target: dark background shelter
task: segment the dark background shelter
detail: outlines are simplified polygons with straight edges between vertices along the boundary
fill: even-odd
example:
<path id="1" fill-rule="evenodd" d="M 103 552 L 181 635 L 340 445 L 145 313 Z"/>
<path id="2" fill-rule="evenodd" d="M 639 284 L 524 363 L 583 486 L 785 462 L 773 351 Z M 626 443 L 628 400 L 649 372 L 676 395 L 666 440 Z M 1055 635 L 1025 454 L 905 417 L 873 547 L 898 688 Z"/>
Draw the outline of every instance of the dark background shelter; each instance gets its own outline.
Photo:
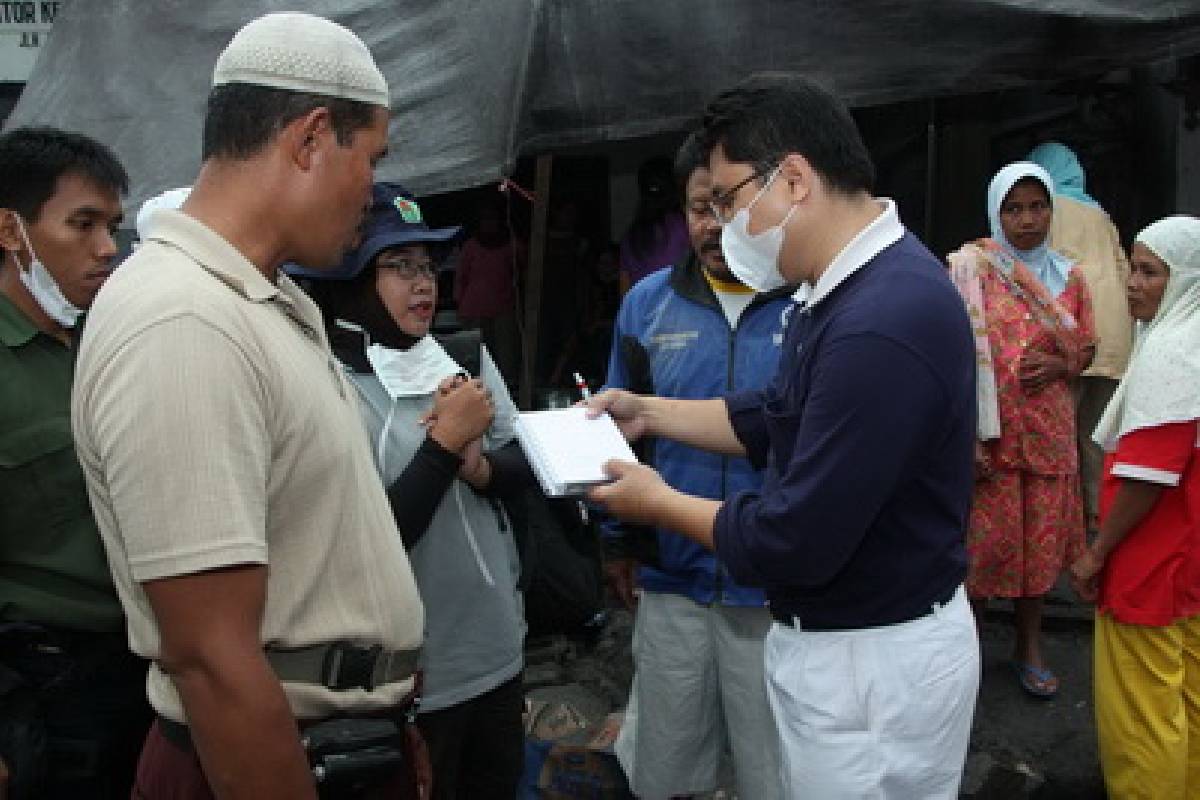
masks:
<path id="1" fill-rule="evenodd" d="M 533 240 L 531 270 L 522 282 L 526 348 L 537 347 L 538 308 L 563 298 L 542 297 L 538 243 L 544 240 L 547 207 L 566 199 L 580 207 L 582 231 L 596 253 L 621 234 L 632 210 L 635 162 L 648 155 L 671 152 L 713 93 L 756 70 L 794 70 L 815 76 L 832 86 L 853 108 L 879 168 L 879 192 L 896 198 L 905 222 L 939 253 L 985 232 L 983 194 L 993 170 L 1044 139 L 1057 138 L 1076 148 L 1089 172 L 1090 185 L 1128 239 L 1137 227 L 1177 208 L 1183 161 L 1177 136 L 1200 105 L 1200 0 L 566 0 L 216 0 L 209 2 L 112 0 L 101 8 L 80 1 L 63 6 L 32 75 L 6 125 L 48 124 L 86 132 L 113 146 L 131 174 L 130 212 L 153 193 L 190 183 L 199 165 L 201 123 L 214 60 L 233 32 L 260 13 L 305 9 L 349 26 L 367 42 L 388 80 L 392 95 L 391 148 L 378 173 L 429 199 L 427 214 L 434 223 L 466 221 L 480 194 L 506 176 L 538 192 L 541 210 L 515 198 L 508 203 L 516 229 Z M 528 406 L 534 380 L 527 372 L 521 396 Z"/>
<path id="2" fill-rule="evenodd" d="M 86 131 L 113 146 L 133 176 L 132 205 L 167 187 L 187 184 L 198 166 L 201 116 L 215 58 L 236 28 L 264 12 L 289 9 L 312 11 L 345 24 L 362 36 L 377 57 L 393 92 L 392 152 L 379 171 L 425 195 L 479 185 L 511 173 L 519 155 L 686 129 L 711 93 L 753 71 L 767 69 L 795 70 L 825 77 L 855 107 L 998 90 L 1049 80 L 1058 81 L 1200 52 L 1200 0 L 654 0 L 292 0 L 219 0 L 212 2 L 112 0 L 101 7 L 79 1 L 63 7 L 48 45 L 7 124 L 45 123 Z"/>

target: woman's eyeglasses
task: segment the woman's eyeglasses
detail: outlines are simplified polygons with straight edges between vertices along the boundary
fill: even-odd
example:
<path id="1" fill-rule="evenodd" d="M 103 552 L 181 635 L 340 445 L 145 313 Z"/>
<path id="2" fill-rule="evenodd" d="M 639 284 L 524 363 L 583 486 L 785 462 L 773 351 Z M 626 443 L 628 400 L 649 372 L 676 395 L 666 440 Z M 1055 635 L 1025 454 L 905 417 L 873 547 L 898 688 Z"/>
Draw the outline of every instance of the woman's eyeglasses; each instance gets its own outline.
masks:
<path id="1" fill-rule="evenodd" d="M 430 259 L 422 259 L 400 256 L 389 256 L 385 255 L 379 257 L 376 262 L 376 269 L 387 269 L 393 271 L 400 278 L 410 280 L 420 277 L 432 278 L 436 276 L 437 269 L 434 261 Z"/>

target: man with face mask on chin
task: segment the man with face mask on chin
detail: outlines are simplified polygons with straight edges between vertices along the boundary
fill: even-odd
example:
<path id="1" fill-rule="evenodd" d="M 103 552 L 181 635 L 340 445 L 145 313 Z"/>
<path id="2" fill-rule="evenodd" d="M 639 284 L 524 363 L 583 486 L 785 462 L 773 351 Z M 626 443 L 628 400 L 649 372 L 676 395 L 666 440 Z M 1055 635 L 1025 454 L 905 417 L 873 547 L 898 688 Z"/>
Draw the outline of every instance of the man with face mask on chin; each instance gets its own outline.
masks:
<path id="1" fill-rule="evenodd" d="M 122 216 L 120 199 L 128 184 L 125 171 L 108 148 L 83 135 L 47 128 L 24 128 L 0 136 L 0 410 L 0 757 L 11 767 L 12 797 L 128 797 L 139 747 L 150 720 L 144 695 L 145 663 L 129 653 L 124 634 L 124 620 L 96 524 L 90 510 L 70 426 L 69 405 L 80 319 L 109 273 L 117 249 L 112 236 Z M 27 734 L 44 726 L 48 738 L 42 748 Z M 41 710 L 36 716 L 27 716 L 30 701 Z"/>
<path id="2" fill-rule="evenodd" d="M 714 791 L 723 743 L 730 744 L 739 796 L 767 800 L 780 797 L 779 748 L 763 679 L 763 640 L 771 623 L 762 590 L 740 585 L 711 551 L 665 527 L 656 530 L 656 557 L 636 564 L 631 531 L 606 523 L 607 572 L 618 596 L 633 609 L 635 581 L 640 588 L 634 638 L 636 674 L 616 751 L 636 795 L 650 800 Z M 692 253 L 670 269 L 657 269 L 634 285 L 624 299 L 617 318 L 606 386 L 681 398 L 709 397 L 726 392 L 759 389 L 766 385 L 777 368 L 791 289 L 757 293 L 737 279 L 725 262 L 720 245 L 721 227 L 711 209 L 711 177 L 701 140 L 693 133 L 678 151 L 673 169 L 682 194 Z M 716 499 L 761 486 L 761 473 L 745 459 L 706 452 L 674 441 L 655 441 L 651 462 L 671 486 L 690 494 Z"/>
<path id="3" fill-rule="evenodd" d="M 667 399 L 611 390 L 592 399 L 592 409 L 609 411 L 630 438 L 649 434 L 713 451 L 746 456 L 766 469 L 762 489 L 737 493 L 720 503 L 674 490 L 647 466 L 613 462 L 607 466 L 615 482 L 591 491 L 591 497 L 625 520 L 666 526 L 714 550 L 736 580 L 765 588 L 774 623 L 765 640 L 765 681 L 781 740 L 783 793 L 789 797 L 957 798 L 979 680 L 978 636 L 962 585 L 966 572 L 964 537 L 971 495 L 975 413 L 974 347 L 968 318 L 942 264 L 901 225 L 893 202 L 872 197 L 874 167 L 848 110 L 829 92 L 797 74 L 764 74 L 750 77 L 710 103 L 701 137 L 709 154 L 714 212 L 724 223 L 722 242 L 727 264 L 742 281 L 760 291 L 801 283 L 783 342 L 779 370 L 769 387 L 707 400 Z"/>

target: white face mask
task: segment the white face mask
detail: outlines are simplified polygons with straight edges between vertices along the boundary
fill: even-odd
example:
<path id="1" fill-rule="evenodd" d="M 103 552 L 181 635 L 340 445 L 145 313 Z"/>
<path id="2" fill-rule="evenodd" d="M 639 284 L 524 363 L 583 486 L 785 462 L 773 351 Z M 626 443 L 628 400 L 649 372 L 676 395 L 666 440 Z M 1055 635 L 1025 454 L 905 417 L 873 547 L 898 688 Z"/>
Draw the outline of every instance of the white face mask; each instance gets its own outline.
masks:
<path id="1" fill-rule="evenodd" d="M 749 233 L 750 211 L 767 190 L 778 175 L 782 167 L 777 167 L 748 205 L 739 210 L 730 222 L 723 226 L 721 234 L 721 244 L 726 263 L 733 274 L 743 283 L 758 292 L 768 292 L 784 286 L 787 282 L 780 272 L 778 264 L 784 238 L 784 228 L 797 208 L 795 204 L 780 223 L 755 235 Z"/>
<path id="2" fill-rule="evenodd" d="M 372 343 L 366 350 L 366 357 L 378 379 L 393 399 L 431 394 L 437 389 L 442 380 L 463 371 L 432 336 L 427 335 L 407 350 L 398 350 Z"/>
<path id="3" fill-rule="evenodd" d="M 83 310 L 73 305 L 63 294 L 57 283 L 36 255 L 27 234 L 23 220 L 18 215 L 17 220 L 21 234 L 29 253 L 31 261 L 27 269 L 22 267 L 17 258 L 19 279 L 45 313 L 63 327 L 70 328 L 75 326 Z"/>
<path id="4" fill-rule="evenodd" d="M 370 344 L 366 349 L 366 357 L 377 378 L 393 401 L 383 425 L 377 442 L 376 453 L 380 470 L 384 471 L 387 467 L 386 456 L 389 431 L 395 416 L 397 406 L 394 401 L 401 397 L 423 396 L 434 393 L 443 379 L 464 371 L 432 337 L 427 335 L 407 350 L 397 350 L 378 344 Z M 339 320 L 338 325 L 348 328 L 352 327 Z"/>

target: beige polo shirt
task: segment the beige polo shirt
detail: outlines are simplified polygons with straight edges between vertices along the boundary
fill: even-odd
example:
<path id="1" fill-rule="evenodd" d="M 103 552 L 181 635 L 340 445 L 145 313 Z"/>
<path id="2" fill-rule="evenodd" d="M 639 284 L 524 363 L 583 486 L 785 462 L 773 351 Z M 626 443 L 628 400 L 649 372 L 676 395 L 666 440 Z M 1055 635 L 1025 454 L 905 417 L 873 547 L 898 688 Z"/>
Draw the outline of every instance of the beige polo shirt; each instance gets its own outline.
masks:
<path id="1" fill-rule="evenodd" d="M 397 651 L 420 646 L 424 621 L 421 601 L 362 427 L 355 394 L 331 355 L 316 306 L 284 275 L 275 286 L 223 238 L 182 212 L 162 211 L 147 242 L 113 274 L 92 306 L 80 347 L 71 417 L 91 500 L 128 622 L 132 649 L 151 660 L 160 655 L 160 637 L 141 582 L 239 564 L 268 564 L 267 596 L 262 628 L 263 645 L 296 647 L 341 640 Z M 393 704 L 411 688 L 411 680 L 374 689 L 335 692 L 310 684 L 284 683 L 284 690 L 297 718 L 320 718 L 341 710 L 367 710 Z M 181 703 L 171 680 L 155 665 L 147 678 L 150 702 L 162 715 L 185 722 Z"/>

